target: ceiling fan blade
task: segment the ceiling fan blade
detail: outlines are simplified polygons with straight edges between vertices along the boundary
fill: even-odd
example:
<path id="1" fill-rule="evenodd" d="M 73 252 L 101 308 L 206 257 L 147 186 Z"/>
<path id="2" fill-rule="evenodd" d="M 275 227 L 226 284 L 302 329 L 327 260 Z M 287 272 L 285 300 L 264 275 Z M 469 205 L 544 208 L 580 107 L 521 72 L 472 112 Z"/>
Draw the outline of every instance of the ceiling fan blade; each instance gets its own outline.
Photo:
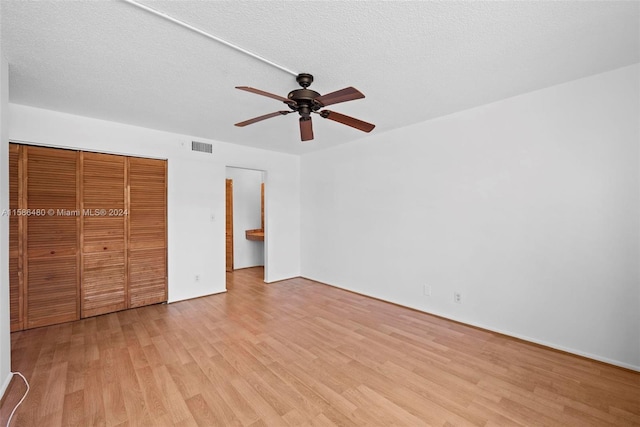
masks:
<path id="1" fill-rule="evenodd" d="M 313 134 L 312 122 L 311 117 L 300 117 L 299 121 L 300 125 L 301 140 L 306 141 L 313 140 L 314 137 Z"/>
<path id="2" fill-rule="evenodd" d="M 322 110 L 319 114 L 323 117 L 346 125 L 357 129 L 366 132 L 371 132 L 375 127 L 375 125 L 343 114 L 337 113 L 333 111 L 328 110 Z"/>
<path id="3" fill-rule="evenodd" d="M 246 86 L 237 86 L 236 89 L 238 89 L 253 93 L 271 98 L 284 102 L 288 104 L 294 103 L 294 102 L 284 97 L 264 91 L 250 87 Z"/>
<path id="4" fill-rule="evenodd" d="M 241 122 L 235 124 L 235 126 L 242 127 L 261 121 L 267 119 L 278 116 L 279 115 L 285 115 L 290 113 L 293 111 L 278 111 L 276 112 L 275 112 L 264 115 L 257 117 Z"/>
<path id="5" fill-rule="evenodd" d="M 360 92 L 356 89 L 352 87 L 348 87 L 343 89 L 323 95 L 319 97 L 315 98 L 315 100 L 325 106 L 357 99 L 366 97 Z"/>

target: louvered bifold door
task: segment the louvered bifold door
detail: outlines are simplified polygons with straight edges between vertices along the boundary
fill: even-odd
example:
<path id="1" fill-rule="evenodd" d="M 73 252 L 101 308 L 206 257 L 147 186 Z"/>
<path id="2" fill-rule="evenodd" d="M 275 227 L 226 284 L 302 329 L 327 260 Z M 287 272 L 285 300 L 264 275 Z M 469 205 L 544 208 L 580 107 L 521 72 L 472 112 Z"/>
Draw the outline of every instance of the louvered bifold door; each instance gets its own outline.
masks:
<path id="1" fill-rule="evenodd" d="M 10 318 L 11 332 L 17 331 L 23 329 L 23 291 L 21 279 L 21 270 L 20 266 L 21 262 L 20 248 L 21 218 L 19 209 L 20 189 L 20 170 L 19 166 L 21 146 L 14 144 L 9 144 L 9 211 L 6 213 L 9 217 L 9 272 L 10 294 Z"/>
<path id="2" fill-rule="evenodd" d="M 82 213 L 81 236 L 82 257 L 81 290 L 81 314 L 83 318 L 125 309 L 127 305 L 126 288 L 126 219 L 128 214 L 125 199 L 126 157 L 121 156 L 82 152 L 81 157 L 81 209 Z"/>
<path id="3" fill-rule="evenodd" d="M 128 226 L 128 271 L 129 293 L 129 307 L 137 307 L 167 301 L 167 259 L 166 220 L 166 161 L 160 160 L 136 158 L 128 158 L 129 217 Z"/>
<path id="4" fill-rule="evenodd" d="M 79 229 L 78 176 L 78 163 L 79 153 L 74 151 L 28 146 L 24 146 L 22 163 L 23 183 L 23 205 L 29 215 L 24 217 L 23 249 L 27 252 L 23 260 L 25 329 L 79 319 L 79 293 L 78 244 Z"/>

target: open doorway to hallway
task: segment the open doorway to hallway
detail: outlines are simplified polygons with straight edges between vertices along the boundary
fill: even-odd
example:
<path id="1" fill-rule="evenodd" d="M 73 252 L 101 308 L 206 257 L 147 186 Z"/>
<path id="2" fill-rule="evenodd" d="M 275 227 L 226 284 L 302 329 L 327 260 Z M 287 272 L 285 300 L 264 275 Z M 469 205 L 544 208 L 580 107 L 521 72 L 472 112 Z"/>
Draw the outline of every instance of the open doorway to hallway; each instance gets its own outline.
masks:
<path id="1" fill-rule="evenodd" d="M 235 167 L 226 167 L 226 269 L 228 273 L 235 270 L 256 267 L 265 267 L 266 263 L 265 238 L 265 204 L 264 200 L 265 184 L 265 171 Z"/>

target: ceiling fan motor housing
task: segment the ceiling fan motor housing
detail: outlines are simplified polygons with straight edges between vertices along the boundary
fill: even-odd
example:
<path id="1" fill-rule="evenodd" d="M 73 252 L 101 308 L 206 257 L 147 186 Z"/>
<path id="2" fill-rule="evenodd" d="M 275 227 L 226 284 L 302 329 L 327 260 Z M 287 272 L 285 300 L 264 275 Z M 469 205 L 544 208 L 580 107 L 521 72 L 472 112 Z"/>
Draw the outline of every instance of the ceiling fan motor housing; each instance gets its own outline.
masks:
<path id="1" fill-rule="evenodd" d="M 301 73 L 296 78 L 296 80 L 303 89 L 292 90 L 288 95 L 288 99 L 294 101 L 296 105 L 289 104 L 291 109 L 298 112 L 303 117 L 308 117 L 311 112 L 319 110 L 324 105 L 314 100 L 321 96 L 318 92 L 308 89 L 308 87 L 313 81 L 313 75 L 306 73 Z"/>
<path id="2" fill-rule="evenodd" d="M 287 97 L 291 100 L 295 101 L 295 105 L 290 105 L 291 108 L 302 113 L 304 109 L 305 110 L 312 111 L 316 111 L 324 105 L 314 100 L 321 95 L 317 92 L 309 89 L 298 89 L 290 92 Z"/>

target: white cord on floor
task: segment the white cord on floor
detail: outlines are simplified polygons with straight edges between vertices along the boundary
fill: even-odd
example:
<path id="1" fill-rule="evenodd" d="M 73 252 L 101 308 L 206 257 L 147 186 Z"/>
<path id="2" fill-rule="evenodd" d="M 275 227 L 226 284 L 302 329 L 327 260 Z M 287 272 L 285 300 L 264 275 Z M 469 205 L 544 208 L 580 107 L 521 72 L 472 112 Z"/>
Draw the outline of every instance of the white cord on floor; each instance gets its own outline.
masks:
<path id="1" fill-rule="evenodd" d="M 29 384 L 26 378 L 19 372 L 11 372 L 12 375 L 19 375 L 24 381 L 27 388 L 24 395 L 14 408 L 11 413 L 9 417 L 7 422 L 6 427 L 9 427 L 13 416 L 15 413 L 18 407 L 22 404 L 30 390 Z"/>

